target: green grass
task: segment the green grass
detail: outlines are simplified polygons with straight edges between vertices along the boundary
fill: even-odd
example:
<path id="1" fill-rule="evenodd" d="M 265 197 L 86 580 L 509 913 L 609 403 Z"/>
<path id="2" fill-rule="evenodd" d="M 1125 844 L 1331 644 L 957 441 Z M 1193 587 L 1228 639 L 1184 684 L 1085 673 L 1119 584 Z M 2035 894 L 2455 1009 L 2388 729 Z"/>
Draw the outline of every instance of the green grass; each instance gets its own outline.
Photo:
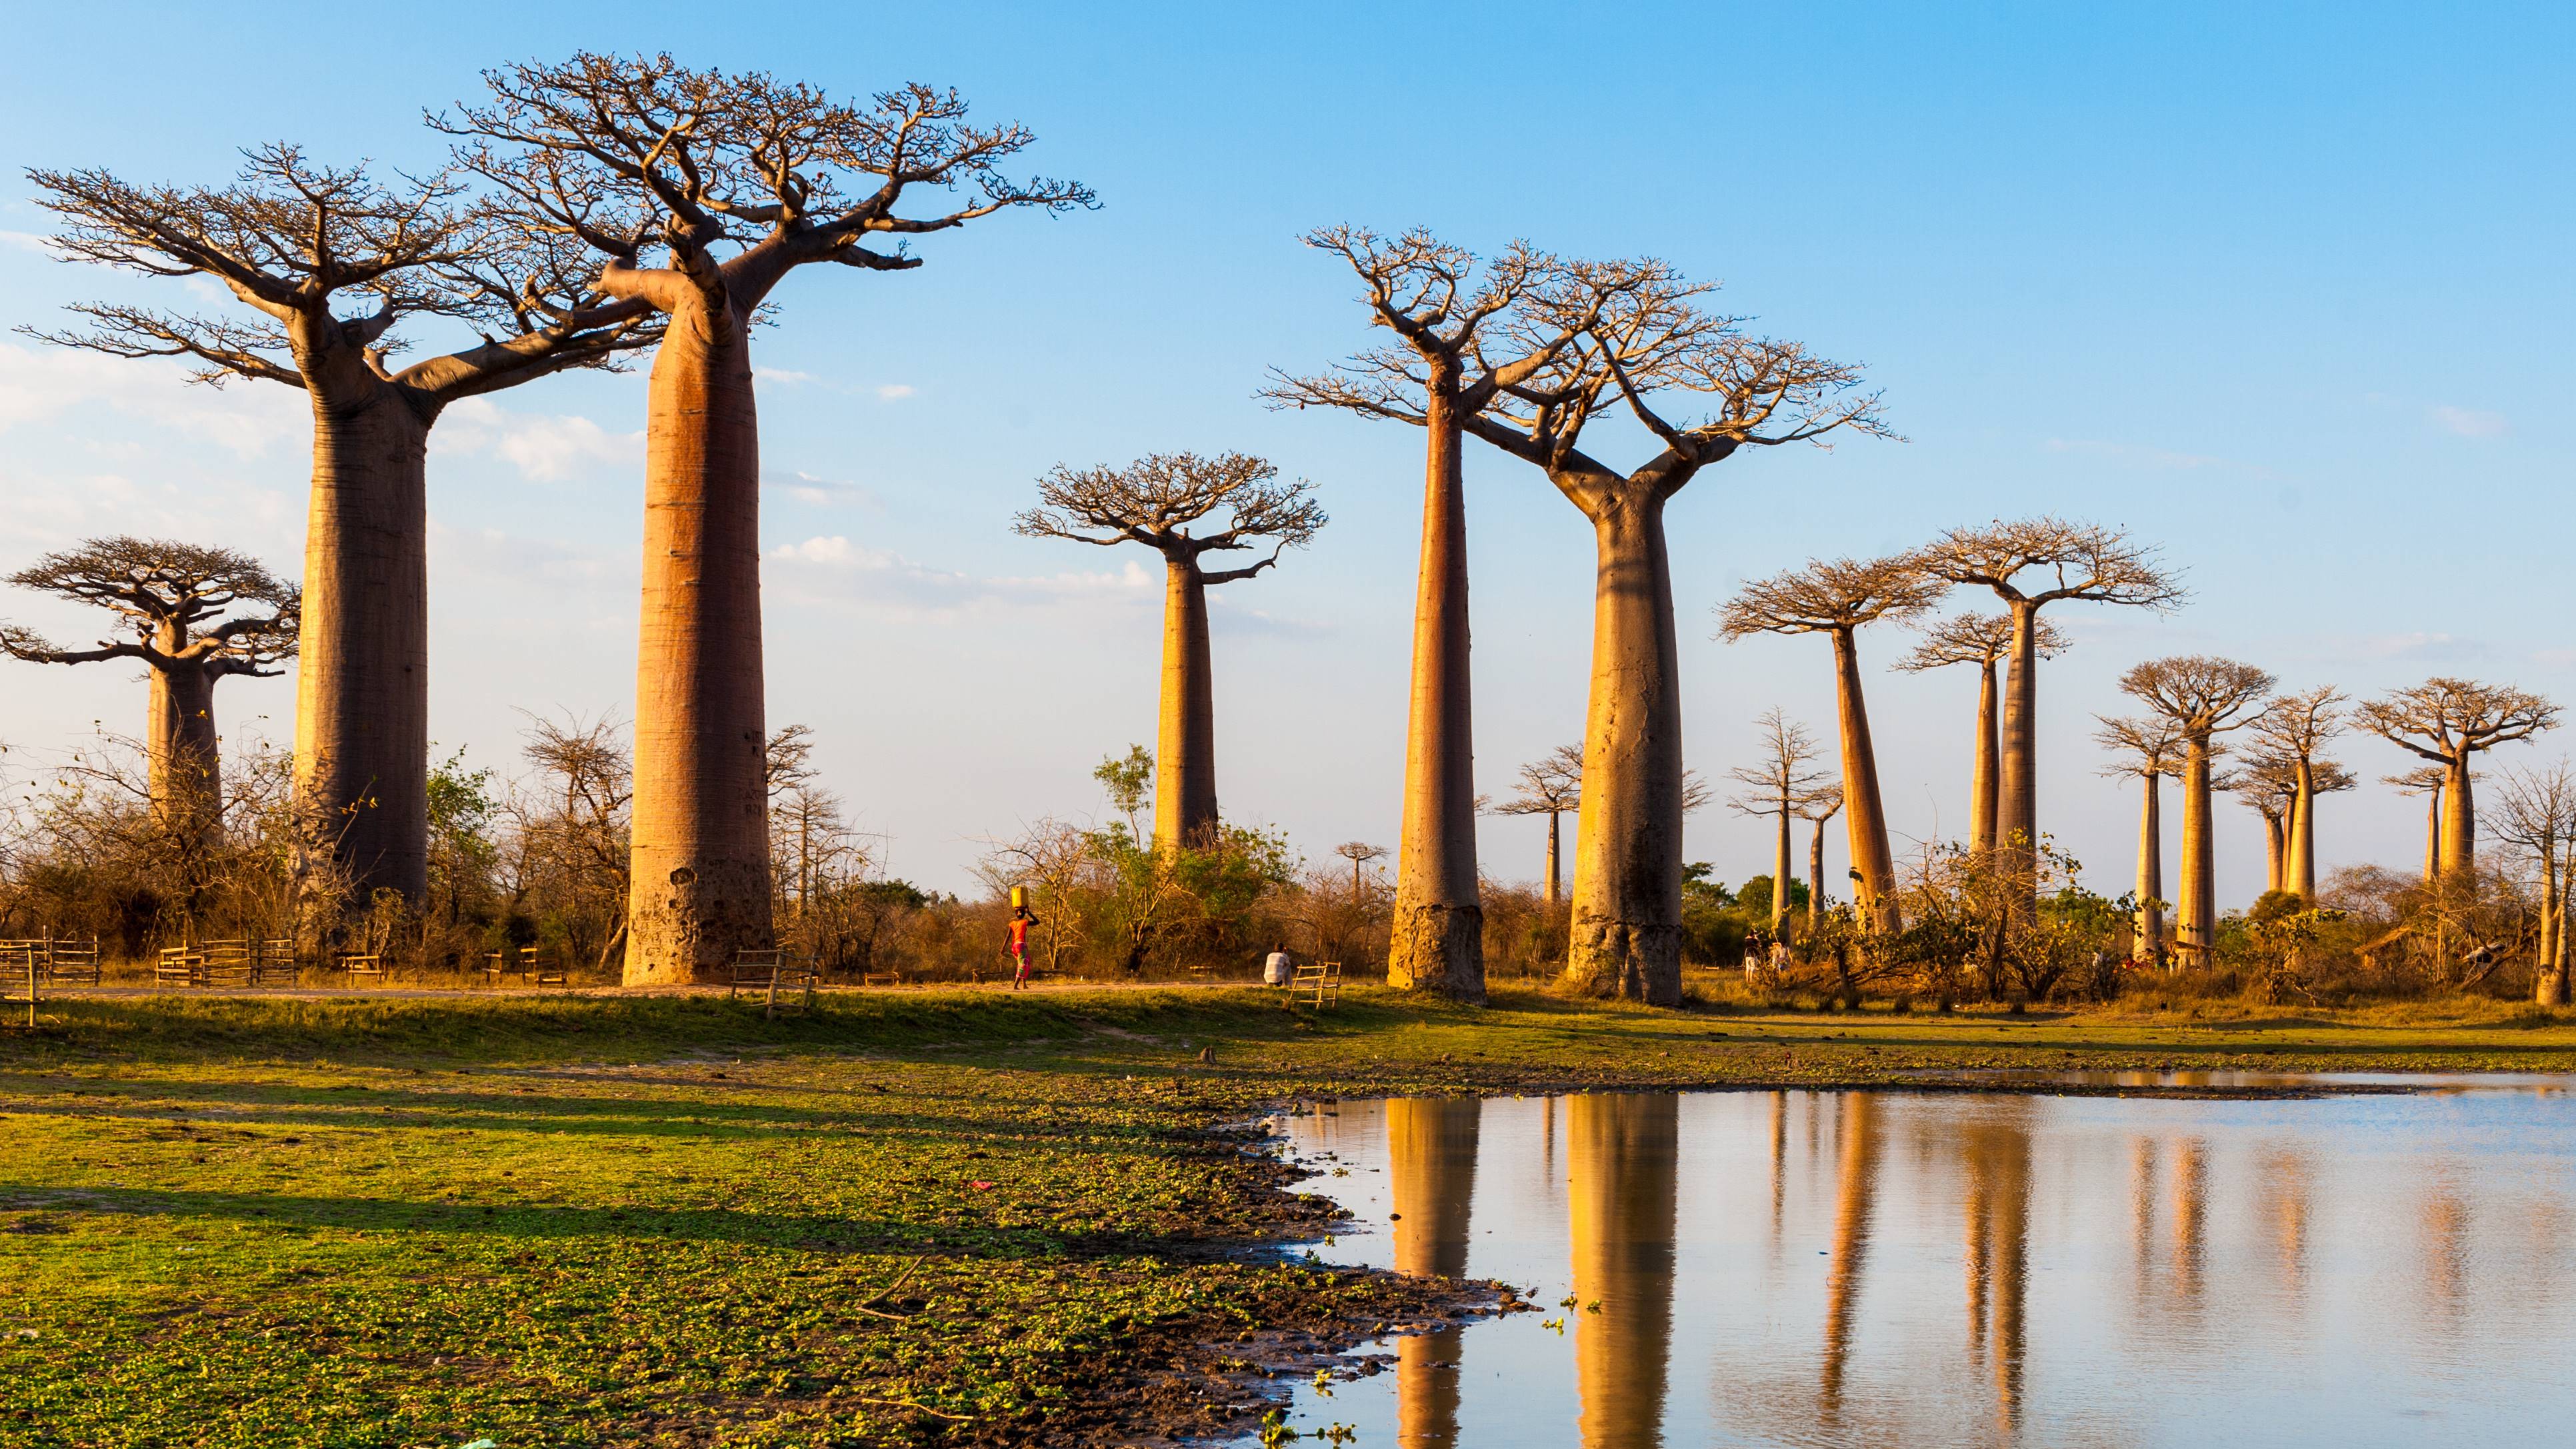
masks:
<path id="1" fill-rule="evenodd" d="M 1580 1006 L 1517 990 L 1476 1011 L 1360 989 L 1322 1018 L 1248 990 L 844 993 L 774 1021 L 721 998 L 127 999 L 48 1003 L 44 1028 L 0 1042 L 0 1441 L 42 1445 L 398 1445 L 1090 1443 L 1240 1424 L 1253 1396 L 1206 1377 L 1243 1336 L 1294 1331 L 1341 1339 L 1437 1306 L 1424 1286 L 1240 1255 L 1242 1243 L 1322 1226 L 1319 1206 L 1280 1191 L 1277 1170 L 1209 1129 L 1291 1094 L 1649 1085 L 1855 1084 L 2002 1066 L 2550 1070 L 2571 1066 L 2576 1020 L 2473 1006 L 2316 1017 L 1789 1015 Z"/>

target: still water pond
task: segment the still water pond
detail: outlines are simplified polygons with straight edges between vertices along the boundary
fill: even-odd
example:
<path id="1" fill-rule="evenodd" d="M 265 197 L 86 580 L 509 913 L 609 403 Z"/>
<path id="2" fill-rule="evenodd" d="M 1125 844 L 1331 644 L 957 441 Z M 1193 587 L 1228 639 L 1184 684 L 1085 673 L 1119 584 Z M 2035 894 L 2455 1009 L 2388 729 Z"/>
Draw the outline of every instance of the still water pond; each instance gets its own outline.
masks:
<path id="1" fill-rule="evenodd" d="M 1510 1281 L 1546 1308 L 1389 1343 L 1394 1370 L 1299 1393 L 1291 1424 L 1305 1431 L 1348 1425 L 1360 1446 L 2061 1445 L 2576 1443 L 2576 1097 L 2569 1079 L 2521 1078 L 2424 1093 L 2249 1101 L 1838 1092 L 1578 1095 L 1547 1099 L 1349 1101 L 1307 1106 L 1273 1126 L 1358 1221 L 1318 1254 L 1330 1260 Z"/>

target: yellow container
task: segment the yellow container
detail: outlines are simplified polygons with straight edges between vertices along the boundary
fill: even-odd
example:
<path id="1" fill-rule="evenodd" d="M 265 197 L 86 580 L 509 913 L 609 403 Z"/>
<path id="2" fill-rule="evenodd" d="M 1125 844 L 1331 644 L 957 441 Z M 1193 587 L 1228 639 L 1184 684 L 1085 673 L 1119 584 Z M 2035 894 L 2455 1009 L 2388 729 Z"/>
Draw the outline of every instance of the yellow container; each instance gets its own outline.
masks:
<path id="1" fill-rule="evenodd" d="M 1015 911 L 1026 908 L 1028 904 L 1029 887 L 1023 885 L 1014 885 L 1009 889 L 1010 907 Z"/>

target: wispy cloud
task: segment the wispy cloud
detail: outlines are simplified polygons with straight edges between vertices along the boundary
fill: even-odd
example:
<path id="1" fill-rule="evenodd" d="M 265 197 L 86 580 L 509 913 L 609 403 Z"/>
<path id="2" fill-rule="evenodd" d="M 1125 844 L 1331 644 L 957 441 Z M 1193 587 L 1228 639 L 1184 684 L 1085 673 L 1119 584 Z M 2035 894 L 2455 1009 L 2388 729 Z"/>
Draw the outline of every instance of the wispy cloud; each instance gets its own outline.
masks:
<path id="1" fill-rule="evenodd" d="M 38 234 L 9 230 L 0 230 L 0 246 L 48 256 L 52 255 L 47 237 Z"/>
<path id="2" fill-rule="evenodd" d="M 765 486 L 782 493 L 792 500 L 814 506 L 842 506 L 855 504 L 875 508 L 883 507 L 881 501 L 872 491 L 852 482 L 828 479 L 799 470 L 792 475 L 792 481 L 764 479 Z"/>
<path id="3" fill-rule="evenodd" d="M 2508 419 L 2500 412 L 2466 408 L 2450 405 L 2437 405 L 2430 410 L 2432 421 L 2442 430 L 2463 438 L 2484 439 L 2502 436 L 2508 429 Z"/>
<path id="4" fill-rule="evenodd" d="M 757 381 L 792 385 L 812 383 L 820 380 L 816 373 L 780 368 L 755 367 L 754 376 Z"/>
<path id="5" fill-rule="evenodd" d="M 818 535 L 799 542 L 778 545 L 769 552 L 778 586 L 816 598 L 854 602 L 869 614 L 907 620 L 945 618 L 1054 607 L 1085 600 L 1125 602 L 1157 599 L 1160 583 L 1133 559 L 1115 571 L 1066 572 L 1045 577 L 985 576 L 929 566 L 887 550 L 855 544 L 846 535 Z"/>
<path id="6" fill-rule="evenodd" d="M 0 433 L 16 425 L 45 422 L 79 406 L 99 405 L 214 445 L 242 457 L 260 454 L 309 428 L 309 413 L 300 393 L 274 384 L 247 381 L 220 388 L 190 382 L 185 368 L 167 361 L 122 359 L 69 348 L 36 349 L 0 343 Z"/>
<path id="7" fill-rule="evenodd" d="M 455 455 L 492 454 L 515 466 L 524 477 L 537 481 L 558 481 L 591 466 L 636 464 L 643 457 L 644 433 L 612 433 L 586 417 L 511 412 L 484 398 L 469 398 L 452 405 L 432 438 L 432 454 Z"/>
<path id="8" fill-rule="evenodd" d="M 915 389 L 909 384 L 890 384 L 879 386 L 875 391 L 880 399 L 891 401 L 910 397 L 914 395 Z"/>
<path id="9" fill-rule="evenodd" d="M 2186 452 L 2107 440 L 2050 438 L 2041 445 L 2048 452 L 2096 456 L 2142 468 L 2173 471 L 2211 469 L 2240 471 L 2255 477 L 2271 477 L 2274 471 L 2262 465 L 2222 456 Z"/>

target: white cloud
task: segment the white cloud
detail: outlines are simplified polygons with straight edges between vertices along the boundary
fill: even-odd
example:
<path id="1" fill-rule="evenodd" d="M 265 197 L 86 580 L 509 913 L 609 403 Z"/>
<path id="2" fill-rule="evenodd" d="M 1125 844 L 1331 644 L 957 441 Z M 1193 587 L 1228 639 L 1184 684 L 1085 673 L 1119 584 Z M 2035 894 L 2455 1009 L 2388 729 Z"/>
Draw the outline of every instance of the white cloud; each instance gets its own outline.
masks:
<path id="1" fill-rule="evenodd" d="M 0 433 L 18 425 L 48 422 L 78 407 L 103 405 L 246 457 L 260 454 L 310 429 L 309 412 L 300 392 L 277 384 L 242 379 L 220 388 L 191 382 L 181 364 L 157 359 L 123 359 L 73 348 L 28 348 L 0 342 Z"/>
<path id="2" fill-rule="evenodd" d="M 47 238 L 42 235 L 11 230 L 0 230 L 0 245 L 22 250 L 50 257 L 52 255 Z"/>
<path id="3" fill-rule="evenodd" d="M 2440 404 L 2431 409 L 2431 417 L 2435 424 L 2445 431 L 2461 437 L 2479 439 L 2498 437 L 2507 431 L 2507 418 L 2499 412 L 2472 409 Z"/>
<path id="4" fill-rule="evenodd" d="M 483 398 L 468 398 L 450 406 L 431 439 L 433 455 L 468 455 L 488 452 L 508 462 L 533 481 L 557 481 L 594 465 L 633 465 L 643 457 L 644 433 L 611 433 L 585 416 L 512 413 Z"/>
<path id="5" fill-rule="evenodd" d="M 766 486 L 782 492 L 796 502 L 814 506 L 831 506 L 855 503 L 873 508 L 881 506 L 881 501 L 869 490 L 855 483 L 828 479 L 799 470 L 793 474 L 793 482 L 765 481 Z"/>
<path id="6" fill-rule="evenodd" d="M 912 386 L 903 384 L 890 384 L 878 387 L 876 391 L 878 398 L 886 400 L 896 400 L 913 396 L 915 391 Z"/>
<path id="7" fill-rule="evenodd" d="M 814 598 L 855 602 L 872 615 L 909 620 L 1056 607 L 1087 599 L 1125 601 L 1155 599 L 1160 583 L 1133 559 L 1114 571 L 1069 572 L 1041 577 L 980 576 L 923 565 L 893 552 L 855 544 L 844 535 L 817 535 L 801 542 L 777 545 L 767 557 L 782 570 L 774 583 Z"/>
<path id="8" fill-rule="evenodd" d="M 790 385 L 817 382 L 819 375 L 809 372 L 779 368 L 754 367 L 754 376 L 757 381 Z"/>

